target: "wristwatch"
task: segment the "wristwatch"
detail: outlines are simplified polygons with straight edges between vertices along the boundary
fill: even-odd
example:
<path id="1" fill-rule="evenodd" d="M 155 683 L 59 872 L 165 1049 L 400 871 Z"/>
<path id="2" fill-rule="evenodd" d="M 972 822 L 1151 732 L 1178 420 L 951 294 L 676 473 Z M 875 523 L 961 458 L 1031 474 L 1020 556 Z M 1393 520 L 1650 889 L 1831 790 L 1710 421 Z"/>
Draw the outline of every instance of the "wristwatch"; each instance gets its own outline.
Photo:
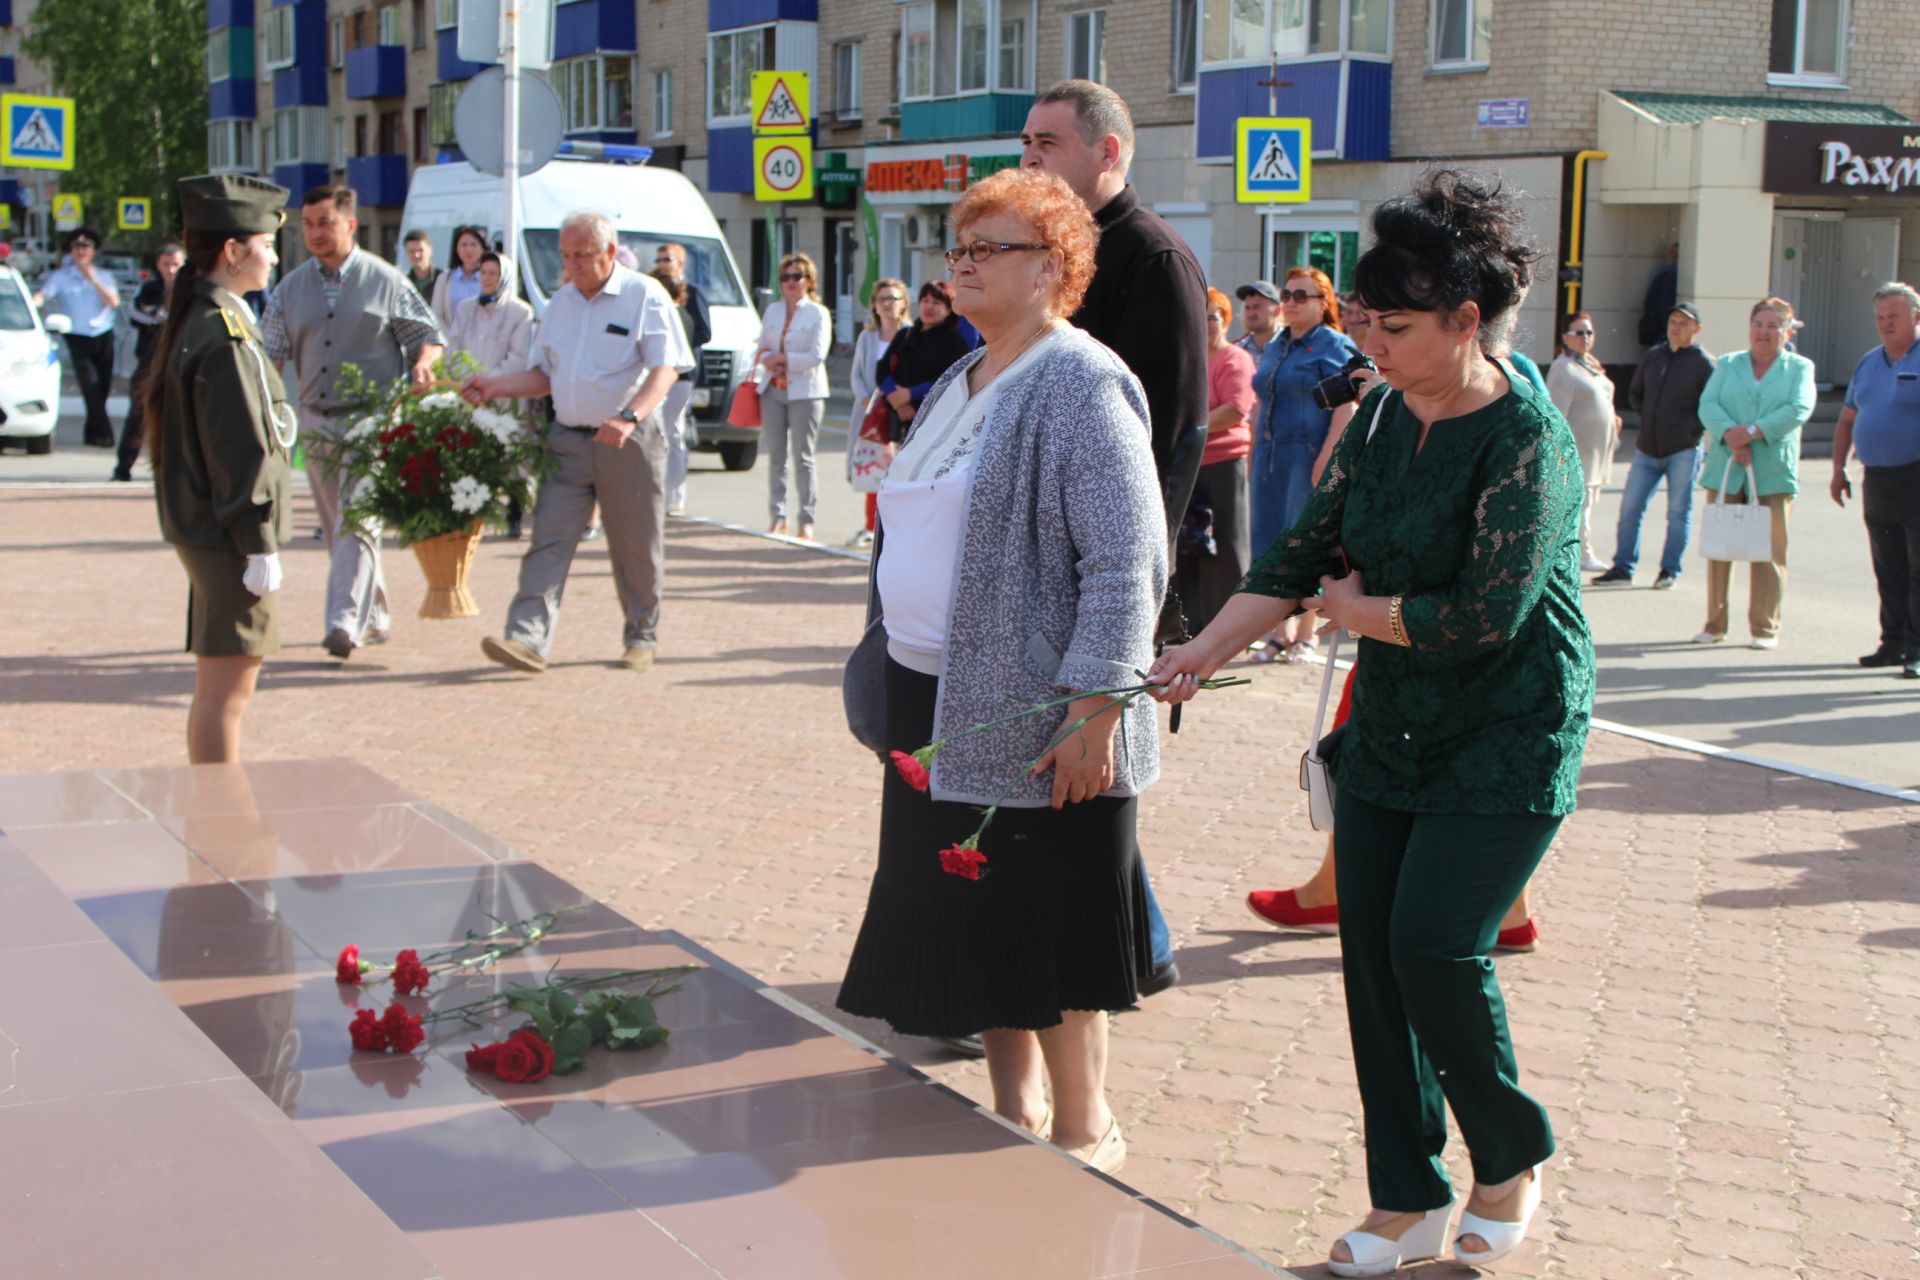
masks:
<path id="1" fill-rule="evenodd" d="M 627 407 L 622 409 L 616 416 L 622 420 L 630 424 L 638 423 L 637 415 L 631 407 Z"/>

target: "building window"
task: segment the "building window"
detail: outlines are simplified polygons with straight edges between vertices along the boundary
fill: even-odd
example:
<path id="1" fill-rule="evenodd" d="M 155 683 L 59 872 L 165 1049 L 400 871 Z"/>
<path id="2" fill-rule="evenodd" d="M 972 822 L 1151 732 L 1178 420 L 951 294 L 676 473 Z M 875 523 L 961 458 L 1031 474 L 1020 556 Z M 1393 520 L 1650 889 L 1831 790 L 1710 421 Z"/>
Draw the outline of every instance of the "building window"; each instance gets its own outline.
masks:
<path id="1" fill-rule="evenodd" d="M 406 150 L 403 116 L 400 111 L 381 112 L 378 119 L 377 154 L 405 156 Z"/>
<path id="2" fill-rule="evenodd" d="M 956 51 L 957 55 L 956 78 L 958 93 L 983 92 L 988 88 L 990 24 L 990 0 L 958 0 Z"/>
<path id="3" fill-rule="evenodd" d="M 458 20 L 458 0 L 434 0 L 434 24 L 437 31 L 456 27 Z"/>
<path id="4" fill-rule="evenodd" d="M 295 54 L 293 17 L 294 11 L 292 5 L 269 9 L 260 28 L 263 45 L 263 70 L 274 70 L 294 65 Z"/>
<path id="5" fill-rule="evenodd" d="M 206 82 L 211 83 L 232 78 L 235 73 L 233 52 L 236 44 L 232 33 L 245 28 L 221 28 L 214 31 L 208 36 L 205 53 Z"/>
<path id="6" fill-rule="evenodd" d="M 861 116 L 860 95 L 860 44 L 855 41 L 833 45 L 833 94 L 831 109 L 836 118 L 842 120 L 855 120 Z"/>
<path id="7" fill-rule="evenodd" d="M 1200 66 L 1261 65 L 1273 55 L 1284 61 L 1319 54 L 1355 53 L 1387 55 L 1392 0 L 1288 0 L 1199 0 L 1202 18 L 1198 55 Z M 1450 23 L 1472 25 L 1468 10 L 1477 11 L 1477 21 L 1489 21 L 1491 0 L 1432 0 L 1436 31 L 1435 58 L 1439 63 L 1442 44 L 1439 34 Z M 1175 0 L 1175 76 L 1180 75 L 1180 41 L 1183 3 Z"/>
<path id="8" fill-rule="evenodd" d="M 1843 78 L 1847 23 L 1846 0 L 1773 0 L 1770 45 L 1769 79 L 1793 82 L 1837 83 Z"/>
<path id="9" fill-rule="evenodd" d="M 1104 82 L 1106 71 L 1104 57 L 1104 8 L 1069 14 L 1066 20 L 1065 60 L 1064 73 L 1067 77 Z"/>
<path id="10" fill-rule="evenodd" d="M 1432 0 L 1432 64 L 1435 68 L 1484 67 L 1490 64 L 1493 0 Z"/>
<path id="11" fill-rule="evenodd" d="M 654 137 L 670 136 L 673 132 L 673 113 L 674 109 L 673 88 L 673 71 L 667 67 L 652 72 L 652 120 Z"/>
<path id="12" fill-rule="evenodd" d="M 256 124 L 252 119 L 227 119 L 210 122 L 207 127 L 209 166 L 210 172 L 255 172 L 258 167 L 256 149 Z"/>
<path id="13" fill-rule="evenodd" d="M 412 112 L 412 151 L 414 164 L 426 164 L 430 157 L 428 109 L 424 107 L 415 107 Z"/>
<path id="14" fill-rule="evenodd" d="M 1029 20 L 1026 14 L 1007 16 L 1003 10 L 999 28 L 997 90 L 1032 92 L 1032 64 L 1029 45 Z"/>
<path id="15" fill-rule="evenodd" d="M 272 117 L 271 151 L 273 165 L 324 164 L 329 161 L 329 117 L 324 107 L 304 106 L 276 110 Z"/>
<path id="16" fill-rule="evenodd" d="M 346 47 L 344 19 L 337 17 L 331 20 L 329 26 L 329 64 L 335 71 L 344 67 Z"/>
<path id="17" fill-rule="evenodd" d="M 428 27 L 426 5 L 426 0 L 411 0 L 410 19 L 410 48 L 416 51 L 426 50 L 428 41 Z"/>
<path id="18" fill-rule="evenodd" d="M 444 82 L 435 82 L 429 88 L 429 127 L 431 144 L 436 147 L 449 147 L 457 145 L 453 120 L 454 105 L 462 86 L 458 83 Z"/>
<path id="19" fill-rule="evenodd" d="M 909 4 L 902 12 L 901 41 L 901 100 L 906 101 L 931 98 L 934 92 L 934 3 Z"/>
<path id="20" fill-rule="evenodd" d="M 1173 26 L 1171 46 L 1172 57 L 1171 78 L 1175 91 L 1192 89 L 1197 85 L 1199 0 L 1174 0 L 1172 8 Z"/>
<path id="21" fill-rule="evenodd" d="M 377 21 L 378 44 L 385 46 L 396 46 L 400 44 L 399 27 L 399 11 L 397 5 L 384 7 L 378 10 Z"/>
<path id="22" fill-rule="evenodd" d="M 751 80 L 753 72 L 774 69 L 774 31 L 770 25 L 713 35 L 709 40 L 709 81 L 711 88 L 708 118 L 715 122 L 751 115 Z"/>
<path id="23" fill-rule="evenodd" d="M 566 128 L 569 132 L 603 130 L 631 131 L 635 128 L 634 113 L 633 59 L 629 55 L 595 55 L 553 63 L 553 82 L 565 108 Z"/>

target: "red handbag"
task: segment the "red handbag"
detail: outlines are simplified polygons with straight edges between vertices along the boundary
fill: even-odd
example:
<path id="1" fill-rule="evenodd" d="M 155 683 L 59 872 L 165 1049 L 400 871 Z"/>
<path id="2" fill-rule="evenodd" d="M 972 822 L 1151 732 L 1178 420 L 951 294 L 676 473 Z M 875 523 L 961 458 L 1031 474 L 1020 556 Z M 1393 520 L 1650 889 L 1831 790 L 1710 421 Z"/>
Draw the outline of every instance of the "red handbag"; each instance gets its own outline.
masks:
<path id="1" fill-rule="evenodd" d="M 750 378 L 739 384 L 731 400 L 727 416 L 728 424 L 735 427 L 756 429 L 762 427 L 762 418 L 759 389 Z"/>

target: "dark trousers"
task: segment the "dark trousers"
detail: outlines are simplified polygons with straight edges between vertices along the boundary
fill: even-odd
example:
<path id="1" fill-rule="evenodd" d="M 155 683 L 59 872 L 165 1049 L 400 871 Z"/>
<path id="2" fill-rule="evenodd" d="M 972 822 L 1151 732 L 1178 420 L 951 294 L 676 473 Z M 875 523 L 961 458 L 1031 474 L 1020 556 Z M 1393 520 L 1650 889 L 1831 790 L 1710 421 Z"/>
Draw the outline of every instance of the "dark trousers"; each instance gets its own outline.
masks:
<path id="1" fill-rule="evenodd" d="M 1880 648 L 1911 659 L 1920 655 L 1920 461 L 1902 466 L 1865 468 L 1862 505 L 1879 596 Z"/>
<path id="2" fill-rule="evenodd" d="M 123 479 L 130 478 L 132 469 L 144 445 L 144 388 L 150 369 L 150 359 L 140 359 L 130 379 L 128 411 L 121 431 L 117 453 L 116 476 Z"/>
<path id="3" fill-rule="evenodd" d="M 86 444 L 112 448 L 115 434 L 107 412 L 107 400 L 111 389 L 114 365 L 114 334 L 109 332 L 95 337 L 71 333 L 65 335 L 79 388 L 86 407 L 84 438 Z"/>
<path id="4" fill-rule="evenodd" d="M 1562 821 L 1559 816 L 1413 813 L 1376 806 L 1341 788 L 1336 792 L 1337 884 L 1346 1003 L 1364 1119 L 1370 1199 L 1376 1208 L 1405 1212 L 1434 1210 L 1453 1197 L 1441 1157 L 1447 1136 L 1445 1109 L 1455 1113 L 1479 1183 L 1498 1183 L 1542 1162 L 1555 1150 L 1546 1110 L 1520 1087 L 1504 1006 L 1489 953 L 1501 919 L 1538 865 Z"/>
<path id="5" fill-rule="evenodd" d="M 1178 593 L 1190 634 L 1202 632 L 1228 600 L 1251 565 L 1251 535 L 1248 504 L 1248 459 L 1244 457 L 1201 466 L 1190 505 L 1203 503 L 1211 510 L 1215 554 L 1203 555 L 1180 551 L 1175 562 Z"/>

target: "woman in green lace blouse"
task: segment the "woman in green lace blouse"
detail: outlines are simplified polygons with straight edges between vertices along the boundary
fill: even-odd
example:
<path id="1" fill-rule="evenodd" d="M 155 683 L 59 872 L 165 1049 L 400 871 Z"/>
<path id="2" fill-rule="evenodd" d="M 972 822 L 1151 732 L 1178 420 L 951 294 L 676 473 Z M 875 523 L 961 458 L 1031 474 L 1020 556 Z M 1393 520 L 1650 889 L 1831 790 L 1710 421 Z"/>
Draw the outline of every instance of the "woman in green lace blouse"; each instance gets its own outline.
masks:
<path id="1" fill-rule="evenodd" d="M 1302 604 L 1361 638 L 1352 715 L 1335 763 L 1340 931 L 1350 1028 L 1364 1110 L 1372 1213 L 1332 1248 L 1335 1275 L 1379 1275 L 1442 1250 L 1453 1198 L 1440 1156 L 1445 1139 L 1443 1104 L 1451 1106 L 1471 1155 L 1476 1185 L 1455 1232 L 1454 1255 L 1475 1266 L 1515 1248 L 1539 1199 L 1539 1166 L 1555 1149 L 1546 1110 L 1521 1089 L 1490 951 L 1502 914 L 1521 891 L 1573 804 L 1594 689 L 1592 644 L 1579 600 L 1578 525 L 1585 480 L 1568 423 L 1533 384 L 1484 352 L 1499 349 L 1532 273 L 1518 205 L 1496 182 L 1445 170 L 1375 212 L 1376 243 L 1357 263 L 1357 288 L 1374 321 L 1365 347 L 1386 383 L 1364 401 L 1298 523 L 1274 542 L 1215 621 L 1194 641 L 1163 656 L 1151 673 L 1175 702 Z"/>

